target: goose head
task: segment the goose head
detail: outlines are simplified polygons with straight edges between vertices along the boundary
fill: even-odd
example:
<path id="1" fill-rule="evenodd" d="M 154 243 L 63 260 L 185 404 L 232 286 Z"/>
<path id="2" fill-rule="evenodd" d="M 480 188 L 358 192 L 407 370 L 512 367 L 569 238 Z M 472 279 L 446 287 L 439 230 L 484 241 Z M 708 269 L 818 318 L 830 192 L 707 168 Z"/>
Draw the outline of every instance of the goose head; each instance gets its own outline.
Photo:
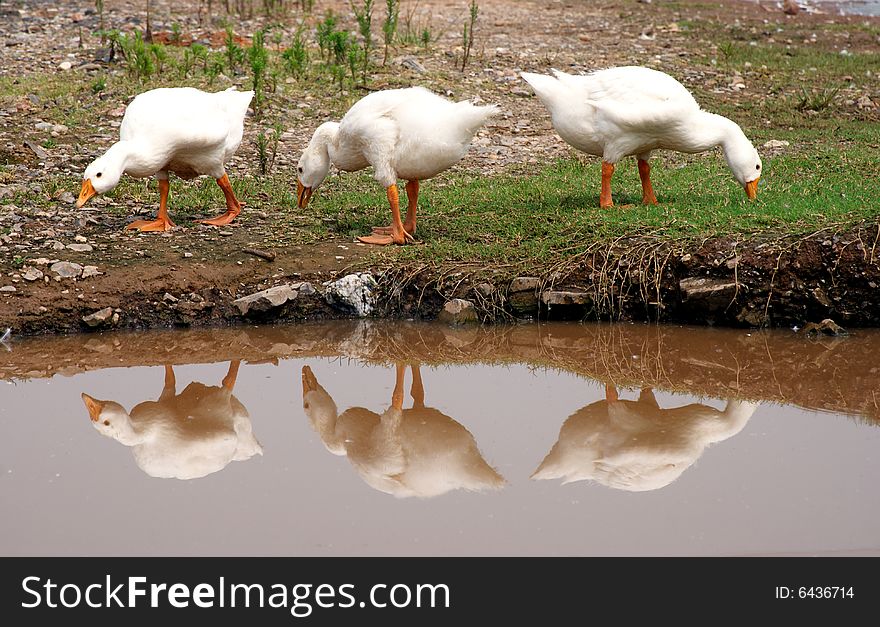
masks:
<path id="1" fill-rule="evenodd" d="M 100 157 L 94 160 L 85 170 L 79 196 L 76 203 L 77 208 L 84 206 L 88 200 L 97 194 L 106 193 L 117 185 L 124 171 L 125 165 L 125 153 L 117 144 Z"/>
<path id="2" fill-rule="evenodd" d="M 303 409 L 313 428 L 320 436 L 326 448 L 331 452 L 337 455 L 345 455 L 344 444 L 336 434 L 336 425 L 338 417 L 338 410 L 335 403 L 328 393 L 318 382 L 314 374 L 309 366 L 303 366 L 302 371 Z"/>
<path id="3" fill-rule="evenodd" d="M 723 144 L 724 155 L 728 165 L 734 176 L 746 192 L 748 198 L 754 200 L 757 196 L 757 190 L 758 182 L 762 173 L 762 162 L 755 148 L 737 126 L 738 133 L 733 133 L 731 139 Z"/>
<path id="4" fill-rule="evenodd" d="M 82 398 L 90 416 L 94 428 L 103 435 L 126 445 L 138 444 L 139 438 L 132 425 L 129 414 L 120 404 L 113 401 L 98 400 L 83 392 Z"/>
<path id="5" fill-rule="evenodd" d="M 318 127 L 298 163 L 297 168 L 297 204 L 299 209 L 305 209 L 315 189 L 320 186 L 329 172 L 331 163 L 329 152 L 329 146 L 335 138 L 339 123 L 327 122 Z"/>

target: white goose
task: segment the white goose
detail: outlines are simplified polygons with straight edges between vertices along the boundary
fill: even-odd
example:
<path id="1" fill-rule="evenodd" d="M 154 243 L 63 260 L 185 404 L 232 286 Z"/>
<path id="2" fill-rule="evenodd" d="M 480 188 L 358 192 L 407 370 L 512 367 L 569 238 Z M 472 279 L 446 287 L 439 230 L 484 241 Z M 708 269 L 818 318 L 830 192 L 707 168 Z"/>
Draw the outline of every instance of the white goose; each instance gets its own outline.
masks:
<path id="1" fill-rule="evenodd" d="M 155 175 L 159 182 L 160 206 L 158 218 L 152 221 L 135 221 L 125 228 L 143 231 L 167 231 L 174 226 L 167 213 L 167 200 L 169 192 L 168 174 L 172 172 L 186 180 L 205 174 L 214 177 L 225 195 L 227 211 L 220 216 L 199 222 L 217 226 L 229 224 L 241 212 L 241 204 L 236 198 L 225 170 L 225 163 L 235 154 L 242 140 L 244 119 L 254 92 L 239 92 L 231 88 L 221 92 L 209 93 L 188 87 L 155 89 L 140 94 L 128 105 L 120 127 L 120 140 L 86 168 L 77 204 L 78 209 L 97 193 L 105 193 L 117 185 L 124 172 L 138 179 Z"/>
<path id="2" fill-rule="evenodd" d="M 563 479 L 564 483 L 591 480 L 612 488 L 630 491 L 646 491 L 662 488 L 676 479 L 699 458 L 707 446 L 730 438 L 742 430 L 757 408 L 756 404 L 730 398 L 723 412 L 701 403 L 666 409 L 660 408 L 651 389 L 643 389 L 637 401 L 619 400 L 616 388 L 609 385 L 606 389 L 606 399 L 590 404 L 571 415 L 562 426 L 557 441 L 533 475 L 533 479 Z"/>
<path id="3" fill-rule="evenodd" d="M 302 368 L 303 400 L 304 411 L 328 450 L 335 455 L 345 455 L 363 480 L 372 488 L 399 498 L 414 496 L 424 498 L 434 497 L 458 489 L 478 491 L 502 488 L 506 481 L 483 458 L 471 433 L 457 421 L 424 404 L 424 390 L 418 366 L 412 366 L 413 380 L 411 391 L 414 407 L 403 410 L 405 366 L 398 364 L 391 406 L 381 415 L 361 407 L 349 408 L 340 415 L 335 403 L 307 365 Z"/>
<path id="4" fill-rule="evenodd" d="M 262 455 L 262 448 L 252 432 L 252 425 L 247 410 L 233 394 L 240 362 L 233 361 L 221 386 L 206 386 L 197 382 L 191 383 L 178 395 L 172 366 L 166 366 L 164 388 L 159 400 L 140 403 L 129 412 L 116 402 L 96 399 L 86 394 L 81 395 L 97 432 L 131 448 L 138 467 L 152 477 L 186 479 L 200 478 L 223 469 L 232 461 L 246 460 L 256 455 Z"/>
<path id="5" fill-rule="evenodd" d="M 738 125 L 729 119 L 702 110 L 688 90 L 672 77 L 664 73 L 644 67 L 629 66 L 611 68 L 580 76 L 553 70 L 555 76 L 526 73 L 521 74 L 551 113 L 553 126 L 562 139 L 580 151 L 602 158 L 602 178 L 600 204 L 603 208 L 612 207 L 611 182 L 615 164 L 626 156 L 636 156 L 643 189 L 643 204 L 657 204 L 651 184 L 649 160 L 653 149 L 667 149 L 687 153 L 699 153 L 720 145 L 728 165 L 750 199 L 755 199 L 762 165 L 757 152 Z"/>
<path id="6" fill-rule="evenodd" d="M 496 105 L 477 106 L 465 101 L 454 103 L 419 87 L 376 92 L 366 96 L 353 105 L 340 122 L 327 122 L 318 127 L 298 164 L 298 205 L 301 210 L 306 207 L 315 189 L 323 182 L 332 164 L 342 171 L 357 171 L 372 165 L 375 178 L 386 190 L 392 213 L 392 224 L 388 227 L 375 227 L 372 235 L 357 238 L 363 242 L 380 245 L 411 241 L 416 229 L 416 213 L 420 181 L 434 176 L 453 166 L 464 156 L 475 133 L 497 110 Z M 401 222 L 397 179 L 407 180 L 406 189 L 408 204 L 406 220 Z"/>

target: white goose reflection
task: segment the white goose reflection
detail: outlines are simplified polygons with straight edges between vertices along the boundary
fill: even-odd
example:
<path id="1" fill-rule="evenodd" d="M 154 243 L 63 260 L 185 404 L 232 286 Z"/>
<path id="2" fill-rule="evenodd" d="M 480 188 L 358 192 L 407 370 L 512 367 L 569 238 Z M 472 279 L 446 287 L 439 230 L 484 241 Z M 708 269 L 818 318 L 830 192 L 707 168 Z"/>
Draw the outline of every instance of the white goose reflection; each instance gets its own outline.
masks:
<path id="1" fill-rule="evenodd" d="M 630 491 L 648 491 L 665 487 L 676 479 L 700 457 L 706 447 L 735 435 L 742 430 L 758 406 L 754 403 L 733 399 L 728 400 L 723 411 L 698 403 L 667 409 L 660 408 L 651 389 L 642 389 L 637 401 L 620 400 L 615 387 L 608 385 L 606 389 L 606 399 L 586 406 L 569 417 L 562 426 L 556 443 L 532 476 L 533 479 L 562 479 L 563 483 L 591 480 L 612 488 Z"/>
<path id="2" fill-rule="evenodd" d="M 136 464 L 149 476 L 160 478 L 195 479 L 220 471 L 232 461 L 241 461 L 262 454 L 262 448 L 252 432 L 252 426 L 247 410 L 233 394 L 240 363 L 237 359 L 231 362 L 221 386 L 207 386 L 198 382 L 191 382 L 180 394 L 176 394 L 176 381 L 172 366 L 165 366 L 164 388 L 158 400 L 139 403 L 128 413 L 118 402 L 96 399 L 83 392 L 82 397 L 97 432 L 131 448 Z"/>
<path id="3" fill-rule="evenodd" d="M 506 481 L 483 458 L 471 433 L 458 422 L 424 403 L 424 389 L 418 364 L 411 366 L 413 379 L 411 390 L 413 405 L 411 409 L 403 409 L 406 365 L 397 365 L 395 386 L 389 408 L 381 415 L 361 407 L 350 408 L 340 414 L 331 396 L 318 382 L 309 366 L 302 368 L 303 404 L 306 415 L 328 450 L 337 455 L 345 455 L 363 480 L 374 489 L 398 497 L 435 497 L 457 489 L 480 491 L 502 488 Z"/>

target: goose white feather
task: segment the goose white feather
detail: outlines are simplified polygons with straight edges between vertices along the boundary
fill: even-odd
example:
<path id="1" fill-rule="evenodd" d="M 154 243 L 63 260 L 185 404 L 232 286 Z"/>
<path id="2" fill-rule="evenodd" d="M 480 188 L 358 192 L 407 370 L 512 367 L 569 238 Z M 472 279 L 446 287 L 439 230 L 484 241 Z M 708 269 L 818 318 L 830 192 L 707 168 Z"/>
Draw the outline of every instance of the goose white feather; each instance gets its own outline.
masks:
<path id="1" fill-rule="evenodd" d="M 651 389 L 643 389 L 637 401 L 618 400 L 616 389 L 608 387 L 605 399 L 582 408 L 567 419 L 560 430 L 558 440 L 533 475 L 532 479 L 563 479 L 563 483 L 590 480 L 612 488 L 630 491 L 646 491 L 662 488 L 676 479 L 699 458 L 707 446 L 724 440 L 740 432 L 757 408 L 756 404 L 731 398 L 723 411 L 698 403 L 661 410 Z"/>
<path id="2" fill-rule="evenodd" d="M 192 479 L 203 477 L 223 469 L 232 461 L 243 461 L 262 454 L 262 447 L 253 435 L 251 422 L 247 410 L 233 394 L 234 381 L 239 363 L 233 362 L 223 386 L 209 386 L 196 382 L 190 383 L 180 394 L 176 394 L 173 370 L 167 366 L 165 387 L 159 399 L 138 404 L 129 413 L 118 402 L 96 399 L 86 394 L 81 395 L 96 430 L 103 435 L 131 448 L 136 463 L 140 469 L 150 476 L 160 478 Z"/>
<path id="3" fill-rule="evenodd" d="M 307 365 L 302 370 L 304 411 L 327 449 L 333 454 L 346 456 L 363 480 L 372 488 L 399 498 L 412 497 L 430 498 L 458 489 L 481 491 L 501 488 L 506 482 L 483 458 L 471 433 L 459 423 L 436 409 L 424 406 L 418 366 L 413 366 L 413 408 L 402 409 L 403 394 L 402 390 L 403 366 L 398 366 L 398 383 L 390 407 L 381 414 L 359 407 L 349 408 L 340 415 L 335 403 Z"/>
<path id="4" fill-rule="evenodd" d="M 452 102 L 420 87 L 375 92 L 363 98 L 353 105 L 340 122 L 326 122 L 317 128 L 297 167 L 299 208 L 305 208 L 314 192 L 326 178 L 332 164 L 342 171 L 357 171 L 372 165 L 375 179 L 387 190 L 392 212 L 392 226 L 375 229 L 380 234 L 359 239 L 373 244 L 404 243 L 415 231 L 418 182 L 435 176 L 456 164 L 465 154 L 475 133 L 498 110 L 495 105 L 477 106 L 465 101 Z M 406 179 L 409 204 L 406 224 L 399 219 L 397 179 Z"/>
<path id="5" fill-rule="evenodd" d="M 155 89 L 140 94 L 128 105 L 120 127 L 120 139 L 86 168 L 77 207 L 82 207 L 95 193 L 104 193 L 115 187 L 124 173 L 139 179 L 154 175 L 160 182 L 160 219 L 150 223 L 137 222 L 129 227 L 141 230 L 166 230 L 174 225 L 167 217 L 167 174 L 173 173 L 185 179 L 208 175 L 216 179 L 226 197 L 227 211 L 221 218 L 204 221 L 210 224 L 228 224 L 240 211 L 240 204 L 235 198 L 224 166 L 237 150 L 242 140 L 244 119 L 253 95 L 253 91 L 239 92 L 232 88 L 221 92 L 209 93 L 189 87 Z"/>
<path id="6" fill-rule="evenodd" d="M 601 70 L 585 75 L 572 75 L 556 70 L 552 76 L 523 72 L 522 76 L 530 85 L 551 114 L 553 126 L 563 140 L 579 150 L 603 158 L 603 183 L 602 206 L 611 206 L 610 180 L 614 165 L 627 155 L 639 158 L 643 187 L 643 202 L 656 203 L 650 183 L 648 161 L 653 150 L 666 149 L 687 153 L 699 153 L 720 145 L 729 167 L 750 198 L 755 197 L 762 164 L 756 150 L 736 123 L 722 116 L 703 111 L 689 91 L 674 78 L 662 72 L 638 66 L 628 66 Z"/>

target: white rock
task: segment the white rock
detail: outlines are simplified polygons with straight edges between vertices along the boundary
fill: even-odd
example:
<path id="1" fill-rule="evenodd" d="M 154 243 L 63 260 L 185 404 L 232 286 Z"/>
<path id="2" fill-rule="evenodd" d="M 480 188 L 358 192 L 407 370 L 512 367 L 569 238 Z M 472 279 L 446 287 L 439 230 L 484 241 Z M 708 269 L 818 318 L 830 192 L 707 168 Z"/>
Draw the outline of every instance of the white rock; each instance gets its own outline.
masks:
<path id="1" fill-rule="evenodd" d="M 14 286 L 10 285 L 0 287 L 0 292 L 11 293 L 16 292 L 17 290 Z"/>
<path id="2" fill-rule="evenodd" d="M 94 248 L 89 244 L 84 244 L 78 243 L 76 244 L 69 244 L 65 247 L 68 249 L 77 252 L 91 252 Z"/>
<path id="3" fill-rule="evenodd" d="M 35 268 L 29 267 L 22 273 L 22 278 L 28 281 L 35 281 L 43 278 L 44 275 L 43 272 Z"/>
<path id="4" fill-rule="evenodd" d="M 232 301 L 238 308 L 242 315 L 247 315 L 253 313 L 262 313 L 281 306 L 297 297 L 298 293 L 293 286 L 285 284 L 273 287 Z"/>
<path id="5" fill-rule="evenodd" d="M 112 307 L 107 307 L 105 308 L 83 317 L 82 321 L 90 327 L 95 327 L 102 324 L 112 317 L 114 313 Z"/>
<path id="6" fill-rule="evenodd" d="M 369 273 L 347 275 L 335 281 L 323 283 L 326 288 L 325 298 L 329 304 L 351 309 L 360 317 L 365 317 L 371 314 L 375 308 L 378 298 L 376 289 L 378 285 L 375 278 Z"/>
<path id="7" fill-rule="evenodd" d="M 61 278 L 72 278 L 79 277 L 83 271 L 83 267 L 79 264 L 63 261 L 58 261 L 50 267 L 51 271 L 57 274 Z"/>
<path id="8" fill-rule="evenodd" d="M 60 70 L 66 71 L 70 70 L 72 67 L 72 63 L 69 61 L 63 61 L 58 66 Z"/>
<path id="9" fill-rule="evenodd" d="M 783 140 L 769 140 L 762 145 L 763 148 L 770 150 L 775 150 L 783 148 L 789 146 L 790 142 Z"/>
<path id="10" fill-rule="evenodd" d="M 87 265 L 83 267 L 82 278 L 88 278 L 99 275 L 104 274 L 99 271 L 97 266 L 91 265 Z"/>

